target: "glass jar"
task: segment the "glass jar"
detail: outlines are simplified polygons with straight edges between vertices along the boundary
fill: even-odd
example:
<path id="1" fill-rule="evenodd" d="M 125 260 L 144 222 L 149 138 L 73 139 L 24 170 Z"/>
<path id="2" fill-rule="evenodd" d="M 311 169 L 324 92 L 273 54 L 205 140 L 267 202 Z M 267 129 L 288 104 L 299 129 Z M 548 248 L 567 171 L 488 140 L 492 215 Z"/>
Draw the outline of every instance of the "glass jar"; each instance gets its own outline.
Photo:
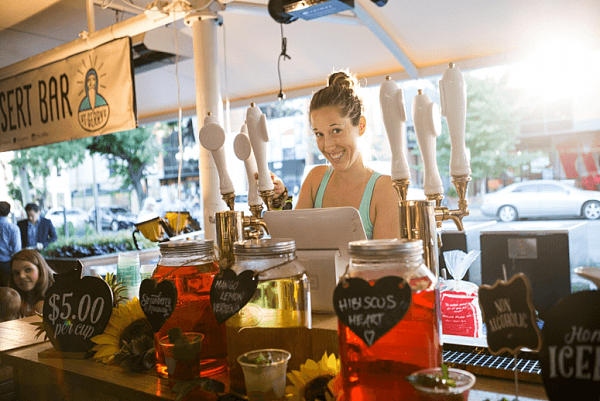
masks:
<path id="1" fill-rule="evenodd" d="M 168 330 L 174 327 L 179 327 L 184 332 L 201 332 L 204 336 L 201 352 L 201 371 L 203 377 L 217 374 L 224 371 L 227 367 L 227 354 L 225 325 L 219 325 L 212 311 L 210 300 L 210 290 L 213 280 L 219 269 L 214 252 L 213 239 L 200 239 L 195 240 L 168 241 L 159 243 L 161 257 L 151 277 L 158 282 L 167 279 L 173 282 L 177 288 L 177 303 L 174 311 L 159 332 L 155 334 L 155 339 L 157 362 L 157 371 L 163 376 L 167 377 L 165 362 L 158 341 L 167 334 Z"/>
<path id="2" fill-rule="evenodd" d="M 348 246 L 350 261 L 345 277 L 361 278 L 373 285 L 378 279 L 388 276 L 399 276 L 408 282 L 412 292 L 410 307 L 402 319 L 370 347 L 339 320 L 338 326 L 339 348 L 344 400 L 380 400 L 384 399 L 407 400 L 418 400 L 417 394 L 405 377 L 420 369 L 440 366 L 442 361 L 442 350 L 440 334 L 440 323 L 439 291 L 436 277 L 423 262 L 423 246 L 421 240 L 392 239 L 390 240 L 367 240 L 350 242 Z"/>
<path id="3" fill-rule="evenodd" d="M 230 347 L 229 357 L 230 387 L 231 391 L 240 394 L 245 394 L 245 386 L 242 369 L 237 362 L 237 357 L 250 349 L 245 349 L 246 344 L 241 344 L 243 333 L 242 328 L 311 328 L 311 308 L 309 288 L 309 282 L 304 268 L 299 262 L 296 256 L 295 240 L 291 239 L 276 238 L 274 239 L 253 239 L 234 243 L 233 248 L 236 262 L 231 267 L 238 276 L 242 271 L 251 270 L 257 273 L 259 281 L 255 294 L 251 299 L 238 313 L 227 320 L 227 337 L 230 344 L 236 341 L 234 347 Z M 238 332 L 242 334 L 237 338 Z"/>

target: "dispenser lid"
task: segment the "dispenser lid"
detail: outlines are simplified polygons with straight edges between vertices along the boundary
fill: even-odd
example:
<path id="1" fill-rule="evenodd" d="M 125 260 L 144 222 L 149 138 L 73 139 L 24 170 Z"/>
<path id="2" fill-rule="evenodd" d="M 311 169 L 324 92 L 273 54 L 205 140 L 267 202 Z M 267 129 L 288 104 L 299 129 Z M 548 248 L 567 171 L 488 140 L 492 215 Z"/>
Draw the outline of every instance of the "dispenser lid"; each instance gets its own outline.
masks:
<path id="1" fill-rule="evenodd" d="M 423 242 L 419 239 L 382 239 L 380 240 L 362 240 L 349 242 L 348 246 L 349 256 L 352 257 L 382 257 L 397 256 L 405 254 L 423 254 Z"/>
<path id="2" fill-rule="evenodd" d="M 203 239 L 189 240 L 183 239 L 181 240 L 160 242 L 159 244 L 160 250 L 162 255 L 175 253 L 179 256 L 192 256 L 197 255 L 200 253 L 214 253 L 214 243 L 213 239 Z"/>
<path id="3" fill-rule="evenodd" d="M 270 255 L 293 252 L 296 250 L 295 241 L 289 238 L 270 238 L 268 239 L 252 239 L 234 243 L 233 246 L 234 254 L 239 255 Z"/>

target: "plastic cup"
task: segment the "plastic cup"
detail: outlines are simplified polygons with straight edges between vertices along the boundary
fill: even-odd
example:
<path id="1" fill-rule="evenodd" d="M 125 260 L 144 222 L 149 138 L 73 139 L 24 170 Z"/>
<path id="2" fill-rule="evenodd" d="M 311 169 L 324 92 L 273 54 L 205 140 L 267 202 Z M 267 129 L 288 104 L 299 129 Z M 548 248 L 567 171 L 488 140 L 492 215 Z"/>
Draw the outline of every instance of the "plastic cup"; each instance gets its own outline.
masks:
<path id="1" fill-rule="evenodd" d="M 181 381 L 194 379 L 200 377 L 200 356 L 201 346 L 204 335 L 200 333 L 189 332 L 185 332 L 181 335 L 188 343 L 176 344 L 170 343 L 168 336 L 164 336 L 159 340 L 159 344 L 162 349 L 164 355 L 165 363 L 167 367 L 168 378 L 173 381 Z"/>
<path id="2" fill-rule="evenodd" d="M 248 352 L 241 355 L 237 358 L 238 363 L 242 366 L 247 396 L 249 401 L 273 401 L 285 399 L 285 392 L 287 364 L 291 356 L 290 352 L 278 349 L 262 349 Z"/>
<path id="3" fill-rule="evenodd" d="M 476 381 L 475 376 L 469 372 L 463 370 L 452 368 L 448 368 L 448 376 L 455 382 L 456 386 L 454 387 L 422 385 L 418 381 L 410 380 L 422 375 L 432 375 L 442 377 L 442 371 L 440 367 L 425 369 L 415 372 L 409 376 L 409 381 L 415 389 L 418 395 L 420 401 L 467 401 L 468 397 L 469 391 Z"/>

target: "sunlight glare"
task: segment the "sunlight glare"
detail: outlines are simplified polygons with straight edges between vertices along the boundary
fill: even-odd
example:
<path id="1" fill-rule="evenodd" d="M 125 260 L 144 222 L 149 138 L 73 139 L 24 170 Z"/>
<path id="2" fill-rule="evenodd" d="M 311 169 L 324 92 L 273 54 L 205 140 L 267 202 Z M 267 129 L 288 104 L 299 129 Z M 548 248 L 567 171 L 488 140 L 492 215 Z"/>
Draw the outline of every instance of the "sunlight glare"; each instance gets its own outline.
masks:
<path id="1" fill-rule="evenodd" d="M 510 69 L 510 85 L 516 87 L 525 89 L 529 94 L 542 98 L 548 101 L 568 97 L 575 97 L 581 95 L 586 89 L 586 83 L 590 77 L 596 74 L 598 70 L 597 58 L 597 51 L 591 52 L 585 41 L 572 35 L 564 35 L 544 40 L 524 62 L 513 64 Z"/>

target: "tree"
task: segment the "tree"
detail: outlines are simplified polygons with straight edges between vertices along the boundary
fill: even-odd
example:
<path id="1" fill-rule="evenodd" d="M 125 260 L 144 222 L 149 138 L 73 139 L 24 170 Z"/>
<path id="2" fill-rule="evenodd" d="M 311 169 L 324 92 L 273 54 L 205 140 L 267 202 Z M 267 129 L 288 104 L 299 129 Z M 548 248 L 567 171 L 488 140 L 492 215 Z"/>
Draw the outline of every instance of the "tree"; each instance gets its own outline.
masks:
<path id="1" fill-rule="evenodd" d="M 51 168 L 55 167 L 59 169 L 76 167 L 82 162 L 86 154 L 86 147 L 90 141 L 89 137 L 81 139 L 62 142 L 21 150 L 14 151 L 14 157 L 10 162 L 13 172 L 13 176 L 21 176 L 21 184 L 19 187 L 14 183 L 9 184 L 9 193 L 12 198 L 20 201 L 23 205 L 29 201 L 35 200 L 43 210 L 45 208 L 46 198 L 48 194 L 47 187 L 47 179 L 51 173 Z M 29 193 L 30 189 L 35 192 L 26 200 L 24 194 Z M 42 184 L 42 188 L 37 187 L 37 182 L 40 177 Z"/>
<path id="2" fill-rule="evenodd" d="M 140 207 L 147 194 L 143 191 L 142 181 L 146 173 L 145 171 L 147 167 L 155 163 L 161 149 L 158 144 L 154 135 L 154 130 L 153 126 L 144 126 L 135 129 L 96 137 L 92 138 L 91 142 L 87 148 L 92 154 L 97 153 L 105 156 L 108 161 L 112 177 L 123 177 L 123 189 L 129 189 L 133 188 L 137 194 Z"/>

